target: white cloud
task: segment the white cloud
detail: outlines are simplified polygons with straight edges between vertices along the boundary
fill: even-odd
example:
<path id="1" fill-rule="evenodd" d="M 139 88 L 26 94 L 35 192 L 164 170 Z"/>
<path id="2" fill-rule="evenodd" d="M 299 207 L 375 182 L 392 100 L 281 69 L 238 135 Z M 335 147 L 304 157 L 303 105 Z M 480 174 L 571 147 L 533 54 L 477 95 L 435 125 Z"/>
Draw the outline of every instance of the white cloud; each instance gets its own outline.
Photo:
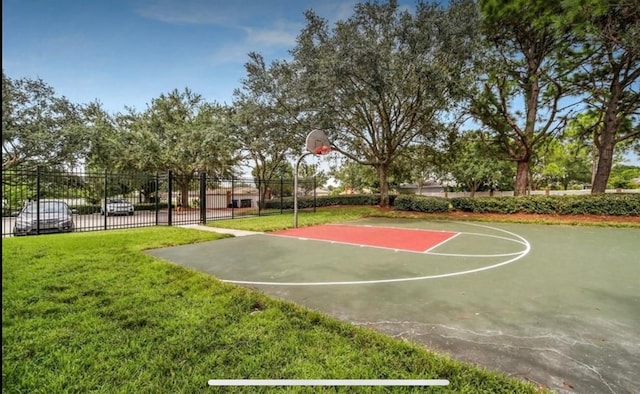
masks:
<path id="1" fill-rule="evenodd" d="M 145 18 L 171 24 L 205 24 L 223 26 L 235 25 L 240 14 L 240 9 L 230 1 L 212 1 L 192 0 L 186 1 L 164 0 L 143 1 L 135 10 L 139 15 Z"/>

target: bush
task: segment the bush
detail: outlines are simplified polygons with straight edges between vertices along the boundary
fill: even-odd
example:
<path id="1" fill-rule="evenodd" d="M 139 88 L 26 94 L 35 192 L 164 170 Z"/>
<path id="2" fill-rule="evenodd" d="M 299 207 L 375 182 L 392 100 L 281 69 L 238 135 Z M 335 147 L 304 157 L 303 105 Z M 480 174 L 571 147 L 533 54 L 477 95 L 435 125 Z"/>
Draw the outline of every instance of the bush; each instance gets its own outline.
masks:
<path id="1" fill-rule="evenodd" d="M 395 209 L 400 210 L 432 213 L 443 212 L 448 212 L 450 208 L 450 202 L 447 198 L 437 197 L 431 197 L 411 195 L 401 195 L 395 198 L 394 205 Z"/>
<path id="2" fill-rule="evenodd" d="M 320 196 L 315 199 L 315 206 L 318 207 L 334 206 L 357 205 L 370 205 L 368 206 L 380 205 L 380 194 L 352 194 L 350 195 L 338 195 Z M 265 209 L 293 209 L 293 197 L 286 197 L 281 200 L 279 199 L 266 200 Z M 304 196 L 302 197 L 298 197 L 298 208 L 302 209 L 314 207 L 314 197 Z M 396 197 L 394 194 L 389 196 L 391 206 L 393 204 Z"/>
<path id="3" fill-rule="evenodd" d="M 640 194 L 617 194 L 610 194 L 573 196 L 531 196 L 509 197 L 484 197 L 478 198 L 464 197 L 451 199 L 451 204 L 455 210 L 467 212 L 488 213 L 519 213 L 546 214 L 558 214 L 562 215 L 575 214 L 615 215 L 622 216 L 640 216 Z"/>
<path id="4" fill-rule="evenodd" d="M 586 214 L 605 215 L 628 216 L 640 216 L 640 194 L 617 194 L 590 195 L 582 196 L 568 196 L 564 199 L 563 204 L 559 210 L 558 214 Z"/>

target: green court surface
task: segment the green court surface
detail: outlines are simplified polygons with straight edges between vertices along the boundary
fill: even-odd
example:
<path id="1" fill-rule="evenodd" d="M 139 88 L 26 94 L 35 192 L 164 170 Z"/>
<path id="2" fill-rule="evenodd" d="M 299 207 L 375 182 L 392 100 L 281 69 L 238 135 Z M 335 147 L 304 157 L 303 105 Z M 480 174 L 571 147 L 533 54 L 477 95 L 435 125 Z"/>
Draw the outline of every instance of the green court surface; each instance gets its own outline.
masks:
<path id="1" fill-rule="evenodd" d="M 423 229 L 452 232 L 456 235 L 423 253 L 391 248 L 382 248 L 280 235 L 260 234 L 191 245 L 148 251 L 153 255 L 212 275 L 222 280 L 253 288 L 272 296 L 297 303 L 349 322 L 426 345 L 430 349 L 470 362 L 536 382 L 558 392 L 597 393 L 638 393 L 640 378 L 640 230 L 616 228 L 405 220 L 401 219 L 365 219 L 348 224 L 379 227 L 382 235 L 386 228 Z M 428 232 L 406 231 L 408 237 L 421 237 Z M 340 227 L 331 228 L 339 237 Z"/>

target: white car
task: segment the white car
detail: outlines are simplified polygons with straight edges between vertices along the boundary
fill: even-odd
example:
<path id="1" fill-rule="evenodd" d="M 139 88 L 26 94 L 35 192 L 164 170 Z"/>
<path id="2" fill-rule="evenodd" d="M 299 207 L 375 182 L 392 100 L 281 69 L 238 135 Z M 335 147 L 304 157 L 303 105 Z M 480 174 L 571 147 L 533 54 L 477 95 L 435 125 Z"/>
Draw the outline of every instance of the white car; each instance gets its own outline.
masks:
<path id="1" fill-rule="evenodd" d="M 106 207 L 104 201 L 101 210 L 101 215 L 113 216 L 116 215 L 134 215 L 134 206 L 129 202 L 123 199 L 110 198 L 106 200 Z"/>

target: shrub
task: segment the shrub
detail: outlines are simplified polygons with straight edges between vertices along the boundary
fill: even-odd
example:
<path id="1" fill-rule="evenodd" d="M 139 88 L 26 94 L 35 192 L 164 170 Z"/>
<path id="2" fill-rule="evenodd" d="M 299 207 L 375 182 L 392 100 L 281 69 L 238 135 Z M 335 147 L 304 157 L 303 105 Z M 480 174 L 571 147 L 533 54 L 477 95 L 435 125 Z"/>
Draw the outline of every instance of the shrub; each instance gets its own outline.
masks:
<path id="1" fill-rule="evenodd" d="M 483 197 L 479 198 L 463 197 L 451 199 L 451 204 L 455 210 L 467 212 L 490 213 L 512 213 L 553 214 L 585 214 L 631 216 L 640 216 L 640 194 L 603 194 L 599 195 L 565 196 L 531 196 L 509 197 Z"/>
<path id="2" fill-rule="evenodd" d="M 352 194 L 350 195 L 338 195 L 320 196 L 315 199 L 315 206 L 319 207 L 334 206 L 357 205 L 367 205 L 371 206 L 380 204 L 380 194 Z M 286 197 L 281 200 L 279 199 L 266 200 L 265 209 L 293 209 L 293 197 Z M 302 209 L 314 207 L 314 198 L 308 196 L 298 197 L 298 208 Z M 390 195 L 390 204 L 393 205 L 396 195 Z"/>
<path id="3" fill-rule="evenodd" d="M 433 197 L 410 195 L 400 195 L 395 198 L 394 205 L 395 209 L 399 210 L 410 211 L 434 213 L 439 212 L 447 212 L 450 208 L 450 202 L 448 199 L 440 197 Z"/>

